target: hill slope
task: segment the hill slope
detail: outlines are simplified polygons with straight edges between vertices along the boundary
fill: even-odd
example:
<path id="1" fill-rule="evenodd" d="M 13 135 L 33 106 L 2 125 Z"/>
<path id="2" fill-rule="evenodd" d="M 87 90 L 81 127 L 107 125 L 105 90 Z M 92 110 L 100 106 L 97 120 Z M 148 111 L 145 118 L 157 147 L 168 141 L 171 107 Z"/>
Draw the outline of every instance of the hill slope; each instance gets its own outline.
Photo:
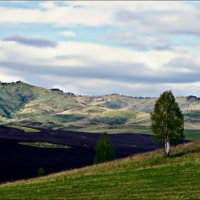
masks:
<path id="1" fill-rule="evenodd" d="M 111 162 L 66 172 L 64 172 L 36 179 L 5 184 L 0 186 L 0 193 L 1 199 L 7 199 L 11 198 L 18 199 L 28 198 L 33 199 L 55 199 L 59 198 L 64 199 L 158 199 L 199 199 L 200 193 L 199 186 L 200 188 L 200 142 L 194 142 L 178 146 L 172 150 L 172 156 L 167 158 L 163 157 L 163 152 L 159 151 L 138 155 L 124 159 L 118 160 Z"/>
<path id="2" fill-rule="evenodd" d="M 65 93 L 59 90 L 50 90 L 30 85 L 22 82 L 10 83 L 5 84 L 0 82 L 0 123 L 4 124 L 6 123 L 25 126 L 46 128 L 74 130 L 90 132 L 98 132 L 107 131 L 112 133 L 125 132 L 135 132 L 150 133 L 149 124 L 150 126 L 150 118 L 149 114 L 153 109 L 156 99 L 154 98 L 139 98 L 120 95 L 115 94 L 102 96 L 76 96 L 69 93 Z M 199 130 L 200 128 L 200 101 L 197 97 L 182 97 L 176 98 L 185 116 L 185 121 L 186 129 Z"/>

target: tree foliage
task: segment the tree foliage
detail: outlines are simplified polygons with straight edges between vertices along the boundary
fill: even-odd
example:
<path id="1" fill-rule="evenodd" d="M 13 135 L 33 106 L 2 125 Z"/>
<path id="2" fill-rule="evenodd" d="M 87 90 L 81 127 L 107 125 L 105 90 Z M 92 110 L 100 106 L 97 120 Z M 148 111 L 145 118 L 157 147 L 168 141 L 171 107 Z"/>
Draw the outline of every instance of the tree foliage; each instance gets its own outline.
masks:
<path id="1" fill-rule="evenodd" d="M 170 143 L 175 143 L 180 140 L 184 139 L 184 133 L 183 135 L 184 129 L 184 118 L 182 113 L 177 102 L 176 102 L 174 97 L 171 91 L 166 91 L 159 97 L 155 104 L 154 110 L 151 114 L 152 126 L 152 131 L 154 135 L 154 139 L 158 142 L 165 145 L 166 155 L 170 155 L 169 154 Z"/>
<path id="2" fill-rule="evenodd" d="M 102 134 L 100 138 L 97 142 L 96 149 L 96 154 L 94 160 L 94 162 L 95 164 L 109 161 L 113 160 L 115 158 L 115 154 L 113 146 L 106 132 Z"/>
<path id="3" fill-rule="evenodd" d="M 38 171 L 38 176 L 44 176 L 45 174 L 45 172 L 43 168 L 39 168 Z"/>

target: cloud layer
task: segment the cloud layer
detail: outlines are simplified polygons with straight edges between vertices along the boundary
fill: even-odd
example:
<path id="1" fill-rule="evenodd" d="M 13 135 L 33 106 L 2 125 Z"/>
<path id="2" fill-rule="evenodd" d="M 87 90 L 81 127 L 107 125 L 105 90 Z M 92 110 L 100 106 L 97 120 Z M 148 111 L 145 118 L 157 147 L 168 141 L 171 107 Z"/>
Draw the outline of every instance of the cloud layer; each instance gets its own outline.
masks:
<path id="1" fill-rule="evenodd" d="M 0 6 L 0 24 L 5 27 L 4 32 L 0 34 L 0 68 L 1 72 L 0 79 L 3 81 L 13 81 L 19 79 L 34 84 L 50 88 L 55 86 L 65 90 L 81 94 L 99 95 L 113 92 L 135 96 L 158 96 L 162 91 L 170 89 L 174 91 L 176 95 L 185 95 L 194 94 L 198 96 L 198 92 L 200 88 L 200 58 L 198 54 L 200 47 L 199 36 L 200 28 L 200 7 L 198 2 L 102 2 L 63 2 L 38 2 L 32 7 L 21 6 L 16 7 L 9 3 Z M 29 30 L 38 27 L 37 31 L 35 34 Z M 10 31 L 12 27 L 16 28 L 14 33 Z M 9 18 L 8 13 L 13 16 Z M 21 27 L 19 31 L 16 27 Z M 40 30 L 41 24 L 43 28 Z"/>

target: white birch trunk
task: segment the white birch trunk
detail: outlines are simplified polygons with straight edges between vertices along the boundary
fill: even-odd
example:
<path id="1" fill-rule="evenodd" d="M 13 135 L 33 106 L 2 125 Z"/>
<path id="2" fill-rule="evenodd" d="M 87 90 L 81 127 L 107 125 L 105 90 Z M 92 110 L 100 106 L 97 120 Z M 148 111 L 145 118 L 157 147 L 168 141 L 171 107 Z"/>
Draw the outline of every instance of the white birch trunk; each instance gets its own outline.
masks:
<path id="1" fill-rule="evenodd" d="M 169 156 L 170 152 L 170 144 L 169 140 L 166 140 L 165 143 L 165 155 L 168 156 Z"/>

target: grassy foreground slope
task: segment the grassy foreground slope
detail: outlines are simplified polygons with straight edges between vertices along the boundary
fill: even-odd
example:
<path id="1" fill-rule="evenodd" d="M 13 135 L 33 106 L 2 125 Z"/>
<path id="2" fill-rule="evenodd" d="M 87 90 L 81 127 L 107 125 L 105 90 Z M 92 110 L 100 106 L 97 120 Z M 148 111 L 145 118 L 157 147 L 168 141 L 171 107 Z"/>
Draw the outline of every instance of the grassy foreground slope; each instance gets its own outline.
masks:
<path id="1" fill-rule="evenodd" d="M 55 199 L 59 198 L 64 199 L 158 199 L 200 199 L 200 142 L 194 142 L 175 147 L 172 151 L 171 157 L 165 158 L 162 151 L 151 152 L 107 163 L 70 171 L 59 173 L 36 179 L 32 179 L 25 181 L 21 181 L 13 183 L 8 183 L 0 186 L 0 195 L 1 199 L 25 199 Z"/>

